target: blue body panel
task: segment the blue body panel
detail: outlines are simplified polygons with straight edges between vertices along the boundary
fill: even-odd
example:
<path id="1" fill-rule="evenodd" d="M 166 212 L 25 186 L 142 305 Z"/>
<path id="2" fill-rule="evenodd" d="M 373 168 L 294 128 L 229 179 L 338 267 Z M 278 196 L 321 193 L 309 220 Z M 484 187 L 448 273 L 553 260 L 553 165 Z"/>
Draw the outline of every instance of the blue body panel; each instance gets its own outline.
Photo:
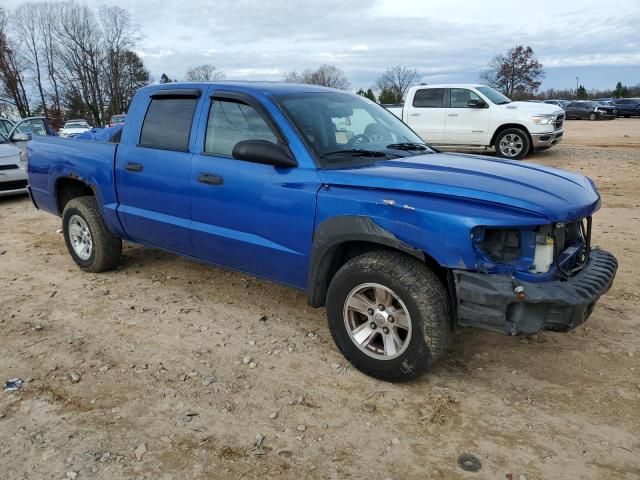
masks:
<path id="1" fill-rule="evenodd" d="M 318 170 L 311 153 L 273 100 L 274 95 L 327 89 L 305 85 L 226 82 L 218 83 L 157 85 L 141 89 L 133 100 L 119 145 L 93 140 L 38 138 L 29 144 L 29 177 L 35 203 L 41 208 L 59 215 L 55 186 L 62 177 L 81 180 L 93 189 L 109 229 L 120 237 L 158 247 L 305 289 L 314 234 L 323 221 L 338 216 L 365 216 L 409 246 L 424 252 L 444 268 L 478 270 L 478 259 L 470 235 L 476 226 L 527 228 L 557 222 L 572 221 L 591 215 L 600 206 L 600 198 L 591 181 L 583 176 L 536 165 L 478 156 L 436 153 L 379 162 L 365 167 Z M 203 145 L 212 93 L 221 91 L 248 94 L 260 103 L 278 126 L 299 166 L 295 168 L 280 168 L 203 153 Z M 198 88 L 201 92 L 193 120 L 188 152 L 165 151 L 138 146 L 141 128 L 153 92 L 169 88 Z M 221 185 L 209 185 L 197 181 L 201 173 L 216 174 L 225 179 Z M 125 170 L 127 162 L 141 163 L 144 168 L 140 173 Z"/>

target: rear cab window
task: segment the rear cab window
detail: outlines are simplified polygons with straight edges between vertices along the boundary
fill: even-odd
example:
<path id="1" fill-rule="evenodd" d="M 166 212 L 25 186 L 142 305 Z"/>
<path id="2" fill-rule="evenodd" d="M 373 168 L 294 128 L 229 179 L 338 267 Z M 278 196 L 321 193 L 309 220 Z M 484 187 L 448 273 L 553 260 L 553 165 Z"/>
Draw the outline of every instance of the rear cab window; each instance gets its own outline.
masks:
<path id="1" fill-rule="evenodd" d="M 176 95 L 178 96 L 166 96 L 152 97 L 143 122 L 140 136 L 139 147 L 188 152 L 190 135 L 195 111 L 198 101 L 198 97 L 194 96 L 189 97 Z"/>
<path id="2" fill-rule="evenodd" d="M 444 108 L 444 101 L 446 89 L 442 88 L 426 88 L 417 90 L 414 95 L 412 106 L 416 108 Z"/>

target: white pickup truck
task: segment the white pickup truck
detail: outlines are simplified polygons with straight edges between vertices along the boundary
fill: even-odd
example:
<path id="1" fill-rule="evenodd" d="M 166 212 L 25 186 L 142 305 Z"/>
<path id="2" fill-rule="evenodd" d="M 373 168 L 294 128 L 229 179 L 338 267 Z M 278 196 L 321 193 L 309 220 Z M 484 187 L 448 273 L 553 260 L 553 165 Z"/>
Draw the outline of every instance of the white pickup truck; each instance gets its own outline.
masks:
<path id="1" fill-rule="evenodd" d="M 451 147 L 494 148 L 499 156 L 511 159 L 520 159 L 532 152 L 549 148 L 560 141 L 564 131 L 563 127 L 565 118 L 564 110 L 555 105 L 533 102 L 515 102 L 490 87 L 476 84 L 443 84 L 439 85 L 424 85 L 411 87 L 407 93 L 404 106 L 387 106 L 387 108 L 420 135 L 425 142 L 434 146 Z"/>

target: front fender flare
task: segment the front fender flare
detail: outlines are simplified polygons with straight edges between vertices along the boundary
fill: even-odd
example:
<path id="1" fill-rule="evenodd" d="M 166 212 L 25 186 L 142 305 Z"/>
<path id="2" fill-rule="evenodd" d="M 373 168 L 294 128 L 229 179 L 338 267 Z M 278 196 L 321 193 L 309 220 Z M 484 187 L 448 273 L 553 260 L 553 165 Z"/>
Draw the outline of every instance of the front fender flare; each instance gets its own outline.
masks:
<path id="1" fill-rule="evenodd" d="M 339 246 L 352 242 L 364 242 L 376 244 L 406 253 L 420 260 L 425 262 L 425 255 L 423 251 L 414 247 L 399 239 L 395 235 L 379 226 L 369 217 L 351 215 L 334 217 L 323 221 L 315 230 L 310 259 L 307 284 L 308 303 L 315 308 L 324 305 L 329 282 L 329 276 Z"/>

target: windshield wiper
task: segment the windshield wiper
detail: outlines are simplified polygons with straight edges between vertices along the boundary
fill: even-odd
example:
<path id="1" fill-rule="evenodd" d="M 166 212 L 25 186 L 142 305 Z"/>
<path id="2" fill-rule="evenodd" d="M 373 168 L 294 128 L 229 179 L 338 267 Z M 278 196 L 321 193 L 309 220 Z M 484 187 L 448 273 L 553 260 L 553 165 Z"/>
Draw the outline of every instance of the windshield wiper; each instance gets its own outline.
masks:
<path id="1" fill-rule="evenodd" d="M 426 151 L 427 149 L 426 145 L 414 142 L 406 142 L 404 143 L 400 143 L 390 144 L 386 146 L 386 148 L 393 149 L 411 151 Z"/>
<path id="2" fill-rule="evenodd" d="M 389 154 L 379 151 L 375 151 L 363 149 L 348 149 L 344 150 L 339 150 L 326 153 L 320 156 L 324 158 L 331 156 L 343 156 L 366 157 L 377 157 L 381 158 L 393 154 Z"/>

